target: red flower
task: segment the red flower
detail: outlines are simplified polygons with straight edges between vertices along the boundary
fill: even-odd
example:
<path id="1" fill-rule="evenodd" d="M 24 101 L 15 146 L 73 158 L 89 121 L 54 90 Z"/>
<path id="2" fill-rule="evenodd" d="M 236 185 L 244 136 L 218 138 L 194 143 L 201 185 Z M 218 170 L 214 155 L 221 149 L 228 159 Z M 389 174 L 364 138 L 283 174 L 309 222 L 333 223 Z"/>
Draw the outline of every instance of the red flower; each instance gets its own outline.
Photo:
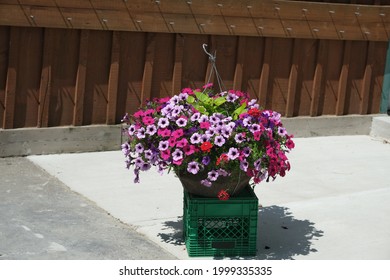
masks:
<path id="1" fill-rule="evenodd" d="M 226 154 L 221 154 L 221 156 L 217 159 L 216 164 L 217 165 L 219 165 L 221 162 L 222 160 L 222 163 L 227 162 L 229 158 L 228 157 Z"/>
<path id="2" fill-rule="evenodd" d="M 259 109 L 255 108 L 251 108 L 248 112 L 248 114 L 254 117 L 259 117 L 261 115 L 261 111 Z"/>
<path id="3" fill-rule="evenodd" d="M 204 152 L 210 152 L 210 148 L 211 149 L 213 145 L 209 142 L 207 141 L 208 142 L 203 142 L 201 146 L 201 150 Z"/>
<path id="4" fill-rule="evenodd" d="M 230 196 L 226 191 L 227 190 L 222 190 L 218 193 L 217 197 L 218 195 L 219 200 L 227 200 L 231 197 Z"/>

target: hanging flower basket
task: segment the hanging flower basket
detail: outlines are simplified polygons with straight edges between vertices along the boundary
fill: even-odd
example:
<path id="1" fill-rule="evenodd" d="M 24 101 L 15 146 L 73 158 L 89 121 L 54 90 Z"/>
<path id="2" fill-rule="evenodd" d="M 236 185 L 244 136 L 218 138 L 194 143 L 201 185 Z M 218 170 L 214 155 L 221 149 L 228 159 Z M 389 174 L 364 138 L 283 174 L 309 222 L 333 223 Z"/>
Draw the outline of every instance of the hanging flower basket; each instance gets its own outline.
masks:
<path id="1" fill-rule="evenodd" d="M 292 135 L 288 134 L 281 121 L 281 116 L 278 112 L 262 109 L 255 99 L 251 99 L 247 93 L 235 90 L 222 91 L 222 82 L 215 66 L 215 57 L 207 52 L 204 44 L 203 49 L 209 56 L 215 71 L 220 91 L 216 92 L 211 83 L 207 84 L 201 89 L 184 88 L 178 95 L 164 98 L 156 98 L 147 102 L 146 105 L 132 115 L 126 115 L 123 120 L 128 125 L 124 132 L 127 140 L 122 146 L 128 168 L 132 167 L 135 175 L 134 183 L 140 182 L 140 171 L 147 171 L 154 165 L 161 174 L 166 170 L 174 172 L 188 191 L 201 196 L 214 197 L 224 200 L 236 195 L 249 183 L 252 187 L 264 180 L 275 179 L 278 175 L 283 176 L 291 168 L 286 154 L 294 147 Z"/>

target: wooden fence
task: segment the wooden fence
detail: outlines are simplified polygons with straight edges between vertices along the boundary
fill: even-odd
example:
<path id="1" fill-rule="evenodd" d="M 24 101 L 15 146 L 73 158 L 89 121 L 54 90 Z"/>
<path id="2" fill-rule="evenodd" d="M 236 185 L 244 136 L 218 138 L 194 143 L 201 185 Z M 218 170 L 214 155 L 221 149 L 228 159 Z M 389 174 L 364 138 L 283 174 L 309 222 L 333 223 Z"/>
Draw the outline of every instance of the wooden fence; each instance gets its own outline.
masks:
<path id="1" fill-rule="evenodd" d="M 206 43 L 211 51 L 217 50 L 217 67 L 226 87 L 247 91 L 265 107 L 278 111 L 285 117 L 357 114 L 370 114 L 379 112 L 384 71 L 388 42 L 384 40 L 353 40 L 317 38 L 301 38 L 290 36 L 271 37 L 230 34 L 225 35 L 166 32 L 104 30 L 42 27 L 38 26 L 0 26 L 0 128 L 47 127 L 70 125 L 112 124 L 119 123 L 125 112 L 134 112 L 144 100 L 178 93 L 183 87 L 201 87 L 207 79 L 211 67 L 201 45 Z"/>

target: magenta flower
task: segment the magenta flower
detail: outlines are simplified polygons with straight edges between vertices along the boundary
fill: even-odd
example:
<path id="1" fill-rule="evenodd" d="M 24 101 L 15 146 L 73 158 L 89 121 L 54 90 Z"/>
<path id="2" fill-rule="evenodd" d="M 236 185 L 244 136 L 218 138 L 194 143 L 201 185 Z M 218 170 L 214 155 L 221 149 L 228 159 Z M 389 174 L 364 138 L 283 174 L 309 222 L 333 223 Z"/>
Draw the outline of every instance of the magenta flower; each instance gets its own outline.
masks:
<path id="1" fill-rule="evenodd" d="M 188 140 L 185 138 L 180 139 L 182 140 L 177 141 L 176 146 L 176 147 L 183 148 L 188 145 Z"/>
<path id="2" fill-rule="evenodd" d="M 185 153 L 185 155 L 188 155 L 186 156 L 193 154 L 194 154 L 196 149 L 194 145 L 188 145 L 183 148 L 183 149 Z"/>
<path id="3" fill-rule="evenodd" d="M 142 118 L 142 120 L 145 125 L 149 125 L 154 124 L 154 120 L 153 118 L 149 116 L 146 116 Z"/>
<path id="4" fill-rule="evenodd" d="M 183 129 L 179 129 L 175 130 L 174 132 L 172 132 L 171 136 L 175 139 L 177 139 L 183 136 L 184 134 L 184 133 Z"/>
<path id="5" fill-rule="evenodd" d="M 160 136 L 165 137 L 169 137 L 171 135 L 171 131 L 169 129 L 165 128 L 163 129 L 158 129 L 157 135 L 158 134 Z"/>
<path id="6" fill-rule="evenodd" d="M 165 160 L 168 160 L 170 157 L 170 151 L 171 150 L 167 149 L 160 152 L 160 154 L 161 158 Z"/>

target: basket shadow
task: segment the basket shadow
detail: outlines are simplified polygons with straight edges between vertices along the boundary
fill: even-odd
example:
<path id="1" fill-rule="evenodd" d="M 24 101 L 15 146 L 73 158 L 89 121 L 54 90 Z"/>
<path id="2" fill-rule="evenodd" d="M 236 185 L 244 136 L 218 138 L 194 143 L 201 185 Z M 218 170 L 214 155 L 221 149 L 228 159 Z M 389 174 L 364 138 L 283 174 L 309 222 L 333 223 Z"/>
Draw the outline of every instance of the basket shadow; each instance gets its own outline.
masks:
<path id="1" fill-rule="evenodd" d="M 313 241 L 323 236 L 324 232 L 315 228 L 315 224 L 308 220 L 300 220 L 295 218 L 289 208 L 274 205 L 272 206 L 260 208 L 259 213 L 257 240 L 257 254 L 256 259 L 280 260 L 287 259 L 294 259 L 295 256 L 304 255 L 317 252 L 313 245 Z"/>
<path id="2" fill-rule="evenodd" d="M 295 256 L 304 255 L 317 252 L 312 242 L 323 236 L 324 232 L 315 228 L 315 224 L 308 220 L 300 220 L 295 218 L 289 208 L 274 205 L 265 207 L 259 209 L 257 232 L 257 252 L 256 256 L 248 257 L 244 256 L 232 257 L 224 257 L 227 259 L 260 259 L 273 260 L 294 259 Z M 175 220 L 165 221 L 160 233 L 158 235 L 163 242 L 177 246 L 185 246 L 183 234 L 183 220 L 181 216 Z M 214 257 L 219 260 L 222 257 Z"/>

